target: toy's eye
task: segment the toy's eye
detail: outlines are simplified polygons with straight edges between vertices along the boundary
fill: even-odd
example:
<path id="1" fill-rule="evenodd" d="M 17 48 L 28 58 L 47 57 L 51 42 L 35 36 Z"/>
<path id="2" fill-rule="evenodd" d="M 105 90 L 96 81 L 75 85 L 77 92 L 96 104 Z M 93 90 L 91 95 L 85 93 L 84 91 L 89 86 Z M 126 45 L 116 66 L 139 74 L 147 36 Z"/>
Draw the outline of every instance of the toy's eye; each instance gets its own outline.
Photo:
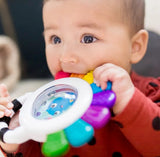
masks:
<path id="1" fill-rule="evenodd" d="M 60 113 L 60 111 L 57 111 L 53 114 L 55 115 L 59 115 Z"/>
<path id="2" fill-rule="evenodd" d="M 82 43 L 86 43 L 87 44 L 95 42 L 95 41 L 98 39 L 91 35 L 86 35 L 84 36 L 83 37 L 81 41 Z"/>
<path id="3" fill-rule="evenodd" d="M 51 108 L 55 108 L 57 105 L 58 104 L 54 103 L 51 105 Z"/>
<path id="4" fill-rule="evenodd" d="M 41 105 L 41 106 L 45 106 L 46 105 L 46 101 L 44 101 Z"/>
<path id="5" fill-rule="evenodd" d="M 61 43 L 61 39 L 57 36 L 52 36 L 51 39 L 52 44 L 60 44 Z"/>

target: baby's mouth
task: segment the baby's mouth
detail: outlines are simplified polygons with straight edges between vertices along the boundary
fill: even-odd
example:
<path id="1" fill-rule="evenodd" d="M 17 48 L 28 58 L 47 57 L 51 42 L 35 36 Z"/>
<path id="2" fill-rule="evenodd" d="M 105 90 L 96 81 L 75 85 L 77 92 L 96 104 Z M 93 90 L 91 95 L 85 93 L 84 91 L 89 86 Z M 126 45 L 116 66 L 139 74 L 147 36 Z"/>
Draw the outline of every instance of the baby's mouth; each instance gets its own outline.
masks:
<path id="1" fill-rule="evenodd" d="M 67 73 L 76 74 L 80 74 L 84 75 L 88 73 L 89 71 L 84 70 L 76 68 L 74 69 L 63 69 L 62 71 Z"/>
<path id="2" fill-rule="evenodd" d="M 87 69 L 83 66 L 73 64 L 69 64 L 68 66 L 68 64 L 66 65 L 62 64 L 64 65 L 61 65 L 62 71 L 69 73 L 81 74 L 85 74 L 90 70 Z"/>

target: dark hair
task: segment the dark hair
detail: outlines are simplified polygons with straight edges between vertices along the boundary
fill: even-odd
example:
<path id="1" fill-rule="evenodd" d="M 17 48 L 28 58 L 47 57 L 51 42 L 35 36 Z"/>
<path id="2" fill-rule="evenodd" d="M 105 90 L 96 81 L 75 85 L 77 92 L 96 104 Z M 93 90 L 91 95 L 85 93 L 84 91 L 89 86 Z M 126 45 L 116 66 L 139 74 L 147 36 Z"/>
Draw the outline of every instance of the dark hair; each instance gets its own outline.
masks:
<path id="1" fill-rule="evenodd" d="M 111 0 L 107 0 L 105 1 L 116 2 L 114 3 L 120 6 L 118 6 L 119 8 L 119 12 L 120 18 L 121 18 L 123 23 L 127 25 L 128 25 L 129 30 L 131 33 L 131 35 L 133 35 L 140 30 L 144 28 L 144 24 L 145 10 L 145 0 L 121 0 L 115 1 Z M 47 1 L 51 1 L 49 0 L 43 0 L 43 6 Z"/>
<path id="2" fill-rule="evenodd" d="M 43 5 L 48 1 L 50 0 L 43 0 Z"/>
<path id="3" fill-rule="evenodd" d="M 144 28 L 144 24 L 145 10 L 145 0 L 121 0 L 122 2 L 122 6 L 121 6 L 123 10 L 122 11 L 122 16 L 123 22 L 124 22 L 128 25 L 132 35 L 133 34 L 134 34 L 139 31 L 139 30 Z"/>

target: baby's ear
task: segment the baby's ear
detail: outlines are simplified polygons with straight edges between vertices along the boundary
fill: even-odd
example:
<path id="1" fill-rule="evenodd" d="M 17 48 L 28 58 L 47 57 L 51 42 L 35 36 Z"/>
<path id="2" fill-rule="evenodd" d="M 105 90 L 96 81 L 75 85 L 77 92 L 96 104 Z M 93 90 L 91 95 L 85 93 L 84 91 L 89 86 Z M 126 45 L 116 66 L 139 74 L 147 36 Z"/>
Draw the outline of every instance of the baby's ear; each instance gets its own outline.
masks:
<path id="1" fill-rule="evenodd" d="M 148 33 L 147 31 L 143 29 L 143 30 L 138 31 L 132 38 L 132 49 L 131 60 L 131 64 L 135 64 L 139 62 L 144 56 L 145 55 L 148 43 Z"/>

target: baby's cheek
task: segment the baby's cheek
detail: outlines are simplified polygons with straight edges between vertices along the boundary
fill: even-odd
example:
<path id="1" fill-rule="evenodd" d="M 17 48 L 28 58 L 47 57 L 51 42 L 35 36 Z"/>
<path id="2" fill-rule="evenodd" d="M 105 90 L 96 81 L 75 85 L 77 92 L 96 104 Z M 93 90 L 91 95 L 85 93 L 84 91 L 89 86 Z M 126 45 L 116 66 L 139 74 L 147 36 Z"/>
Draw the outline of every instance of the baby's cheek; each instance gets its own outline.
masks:
<path id="1" fill-rule="evenodd" d="M 54 75 L 58 72 L 62 70 L 62 69 L 58 61 L 54 59 L 52 60 L 53 59 L 48 59 L 47 61 L 49 69 L 52 75 Z"/>
<path id="2" fill-rule="evenodd" d="M 55 77 L 56 73 L 57 73 L 62 70 L 60 69 L 62 68 L 56 67 L 58 68 L 53 68 L 51 67 L 50 71 L 53 77 L 54 75 Z"/>

